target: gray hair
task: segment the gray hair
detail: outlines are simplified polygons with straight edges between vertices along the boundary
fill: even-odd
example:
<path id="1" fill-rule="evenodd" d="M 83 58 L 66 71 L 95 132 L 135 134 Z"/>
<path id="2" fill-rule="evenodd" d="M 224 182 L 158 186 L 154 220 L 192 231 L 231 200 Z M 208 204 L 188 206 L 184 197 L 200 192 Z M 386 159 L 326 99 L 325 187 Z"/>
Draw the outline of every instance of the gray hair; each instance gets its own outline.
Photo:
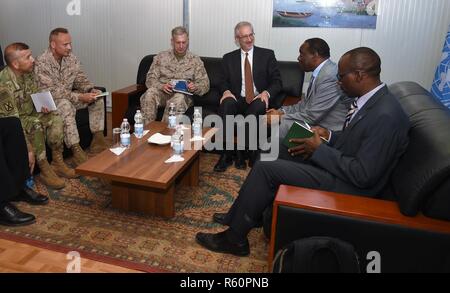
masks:
<path id="1" fill-rule="evenodd" d="M 236 25 L 234 30 L 235 36 L 235 37 L 239 37 L 239 31 L 242 27 L 246 27 L 247 26 L 251 28 L 252 32 L 254 32 L 254 31 L 253 27 L 251 23 L 246 21 L 242 21 L 240 22 Z"/>
<path id="2" fill-rule="evenodd" d="M 179 26 L 174 28 L 173 28 L 171 32 L 172 36 L 173 39 L 175 36 L 182 35 L 186 34 L 189 38 L 189 34 L 185 27 Z"/>

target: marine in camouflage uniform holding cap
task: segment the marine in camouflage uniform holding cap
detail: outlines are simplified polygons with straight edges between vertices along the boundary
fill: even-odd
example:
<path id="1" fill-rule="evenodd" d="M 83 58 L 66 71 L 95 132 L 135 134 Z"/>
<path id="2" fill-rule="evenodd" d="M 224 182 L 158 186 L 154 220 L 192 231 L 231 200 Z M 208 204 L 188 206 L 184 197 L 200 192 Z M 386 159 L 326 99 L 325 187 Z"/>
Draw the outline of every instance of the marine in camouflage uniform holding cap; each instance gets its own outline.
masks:
<path id="1" fill-rule="evenodd" d="M 172 49 L 160 53 L 155 57 L 148 73 L 147 74 L 146 85 L 148 89 L 145 94 L 141 96 L 140 101 L 145 123 L 146 124 L 155 120 L 157 115 L 158 107 L 163 106 L 165 109 L 162 121 L 167 122 L 168 118 L 168 104 L 173 103 L 177 107 L 182 106 L 186 109 L 194 104 L 191 96 L 180 93 L 173 92 L 173 86 L 170 81 L 182 79 L 187 80 L 188 91 L 199 96 L 203 95 L 209 91 L 209 79 L 203 63 L 199 57 L 188 51 L 189 41 L 188 33 L 184 27 L 177 27 L 172 30 L 172 40 L 171 38 Z"/>

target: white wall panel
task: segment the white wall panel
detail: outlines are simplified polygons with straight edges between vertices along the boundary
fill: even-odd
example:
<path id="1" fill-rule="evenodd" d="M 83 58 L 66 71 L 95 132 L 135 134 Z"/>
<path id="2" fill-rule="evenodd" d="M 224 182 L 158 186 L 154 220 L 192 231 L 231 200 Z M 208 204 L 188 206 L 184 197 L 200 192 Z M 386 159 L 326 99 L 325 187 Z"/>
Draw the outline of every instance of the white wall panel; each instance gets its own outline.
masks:
<path id="1" fill-rule="evenodd" d="M 190 21 L 191 43 L 191 49 L 198 54 L 208 56 L 221 56 L 225 53 L 236 48 L 233 41 L 233 27 L 239 20 L 247 20 L 253 23 L 255 29 L 257 45 L 272 48 L 279 60 L 295 61 L 297 57 L 299 45 L 307 38 L 318 37 L 325 39 L 330 44 L 332 57 L 336 62 L 342 54 L 355 47 L 362 46 L 368 46 L 373 48 L 380 54 L 383 64 L 383 71 L 382 78 L 388 83 L 404 80 L 416 81 L 426 88 L 430 87 L 435 69 L 440 57 L 440 53 L 450 20 L 450 0 L 380 0 L 380 7 L 378 21 L 376 30 L 325 28 L 272 28 L 272 0 L 226 0 L 191 0 L 191 17 Z"/>
<path id="2" fill-rule="evenodd" d="M 113 84 L 113 88 L 120 88 L 130 84 L 135 83 L 138 65 L 143 56 L 150 54 L 154 54 L 166 49 L 170 48 L 171 29 L 176 26 L 183 24 L 183 0 L 166 0 L 162 1 L 148 0 L 128 0 L 128 1 L 116 0 L 112 1 L 111 38 L 111 43 L 113 71 L 112 76 Z"/>
<path id="3" fill-rule="evenodd" d="M 170 47 L 170 31 L 174 27 L 183 23 L 183 0 L 166 0 L 162 1 L 140 0 L 81 0 L 81 15 L 69 16 L 66 12 L 66 7 L 70 0 L 0 0 L 0 42 L 4 49 L 7 44 L 17 41 L 27 42 L 33 50 L 34 55 L 41 54 L 48 46 L 48 37 L 50 30 L 56 27 L 67 27 L 72 35 L 74 53 L 78 56 L 90 78 L 95 84 L 105 86 L 110 92 L 135 82 L 138 65 L 143 56 L 161 51 Z"/>
<path id="4" fill-rule="evenodd" d="M 88 75 L 89 78 L 94 84 L 106 87 L 109 92 L 112 88 L 111 77 L 111 58 L 112 58 L 110 46 L 110 28 L 111 12 L 110 5 L 113 1 L 107 0 L 81 1 L 81 15 L 77 16 L 69 16 L 66 12 L 66 7 L 69 1 L 51 0 L 51 27 L 43 37 L 48 40 L 48 35 L 51 29 L 58 27 L 64 27 L 68 29 L 72 37 L 73 52 L 79 59 Z"/>
<path id="5" fill-rule="evenodd" d="M 190 47 L 193 52 L 202 56 L 217 57 L 237 48 L 234 41 L 234 27 L 239 21 L 246 20 L 251 22 L 254 27 L 256 38 L 256 44 L 260 46 L 268 46 L 271 35 L 270 32 L 271 23 L 272 5 L 271 1 L 263 0 L 229 0 L 225 1 L 219 0 L 190 0 L 190 6 L 191 15 L 190 20 Z"/>
<path id="6" fill-rule="evenodd" d="M 41 52 L 43 48 L 48 47 L 48 37 L 49 29 L 51 26 L 51 21 L 50 17 L 51 13 L 50 4 L 50 0 L 0 0 L 0 41 L 3 50 L 6 45 L 15 42 L 26 42 L 30 47 L 35 55 Z"/>
<path id="7" fill-rule="evenodd" d="M 380 14 L 376 30 L 363 30 L 361 44 L 375 49 L 380 54 L 382 61 L 383 79 L 389 83 L 406 80 L 416 81 L 427 89 L 431 87 L 436 67 L 439 62 L 445 38 L 450 21 L 450 1 L 446 0 L 380 0 Z"/>

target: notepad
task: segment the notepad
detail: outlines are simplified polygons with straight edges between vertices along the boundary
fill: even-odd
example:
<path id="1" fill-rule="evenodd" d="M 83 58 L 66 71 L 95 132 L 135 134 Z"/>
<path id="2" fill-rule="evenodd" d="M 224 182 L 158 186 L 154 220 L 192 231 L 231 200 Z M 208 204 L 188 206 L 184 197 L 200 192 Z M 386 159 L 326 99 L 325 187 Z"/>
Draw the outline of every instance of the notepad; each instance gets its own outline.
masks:
<path id="1" fill-rule="evenodd" d="M 57 109 L 52 96 L 50 92 L 49 91 L 45 92 L 32 94 L 31 95 L 32 100 L 37 112 L 41 112 L 42 108 L 44 107 L 48 109 L 50 111 L 56 111 Z"/>
<path id="2" fill-rule="evenodd" d="M 314 134 L 310 126 L 307 122 L 303 121 L 298 121 L 300 122 L 295 121 L 292 125 L 288 132 L 286 136 L 283 140 L 283 144 L 289 148 L 293 148 L 299 144 L 289 142 L 290 139 L 301 138 L 309 138 L 313 136 Z M 321 137 L 322 141 L 326 143 L 329 143 L 328 139 Z"/>
<path id="3" fill-rule="evenodd" d="M 100 94 L 95 96 L 96 99 L 100 98 L 98 97 L 108 96 L 109 94 L 109 92 L 104 92 Z"/>
<path id="4" fill-rule="evenodd" d="M 300 122 L 295 121 L 292 125 L 288 132 L 283 141 L 283 144 L 289 148 L 292 148 L 298 145 L 298 144 L 289 141 L 289 140 L 299 138 L 309 138 L 313 136 L 314 134 L 310 127 L 308 123 L 302 121 Z"/>

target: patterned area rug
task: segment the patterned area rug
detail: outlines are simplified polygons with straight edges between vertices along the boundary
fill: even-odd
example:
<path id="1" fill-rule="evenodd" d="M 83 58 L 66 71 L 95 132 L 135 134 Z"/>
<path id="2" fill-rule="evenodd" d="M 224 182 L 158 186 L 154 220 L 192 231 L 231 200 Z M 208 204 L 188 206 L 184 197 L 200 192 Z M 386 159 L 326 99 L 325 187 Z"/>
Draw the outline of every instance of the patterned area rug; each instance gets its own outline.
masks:
<path id="1" fill-rule="evenodd" d="M 68 181 L 64 189 L 57 191 L 48 189 L 36 180 L 36 187 L 39 192 L 49 195 L 51 202 L 45 206 L 31 206 L 24 203 L 17 204 L 21 210 L 34 214 L 37 218 L 37 222 L 29 226 L 14 228 L 0 226 L 0 237 L 11 240 L 33 244 L 50 249 L 65 252 L 74 250 L 80 252 L 81 256 L 130 268 L 153 272 L 268 272 L 267 262 L 268 242 L 265 238 L 261 229 L 253 229 L 249 236 L 251 253 L 249 257 L 239 257 L 211 252 L 200 247 L 195 241 L 195 234 L 200 231 L 217 232 L 224 230 L 223 226 L 211 222 L 213 212 L 226 212 L 231 205 L 248 171 L 241 171 L 231 167 L 224 173 L 215 173 L 212 168 L 218 159 L 218 155 L 201 153 L 200 166 L 200 183 L 198 187 L 177 187 L 176 192 L 176 215 L 171 221 L 134 213 L 126 213 L 111 208 L 111 187 L 97 178 L 85 177 Z"/>

